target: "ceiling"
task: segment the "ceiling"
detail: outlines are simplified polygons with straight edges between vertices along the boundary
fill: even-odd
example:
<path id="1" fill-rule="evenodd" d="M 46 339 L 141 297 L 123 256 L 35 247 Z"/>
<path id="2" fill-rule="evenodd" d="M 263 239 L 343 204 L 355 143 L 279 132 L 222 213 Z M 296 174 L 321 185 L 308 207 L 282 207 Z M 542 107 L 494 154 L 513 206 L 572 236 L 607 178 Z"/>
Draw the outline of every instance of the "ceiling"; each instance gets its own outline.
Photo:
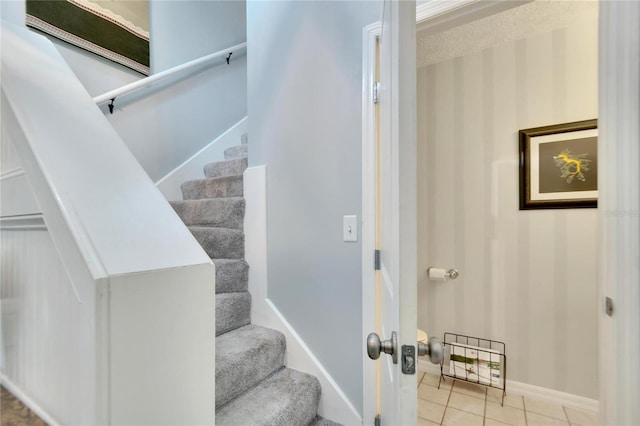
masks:
<path id="1" fill-rule="evenodd" d="M 456 57 L 480 51 L 489 47 L 566 27 L 578 19 L 593 17 L 597 23 L 598 2 L 594 0 L 571 1 L 567 0 L 536 0 L 531 2 L 527 2 L 504 11 L 453 27 L 449 25 L 429 26 L 419 25 L 416 37 L 417 51 L 417 66 L 422 67 Z"/>

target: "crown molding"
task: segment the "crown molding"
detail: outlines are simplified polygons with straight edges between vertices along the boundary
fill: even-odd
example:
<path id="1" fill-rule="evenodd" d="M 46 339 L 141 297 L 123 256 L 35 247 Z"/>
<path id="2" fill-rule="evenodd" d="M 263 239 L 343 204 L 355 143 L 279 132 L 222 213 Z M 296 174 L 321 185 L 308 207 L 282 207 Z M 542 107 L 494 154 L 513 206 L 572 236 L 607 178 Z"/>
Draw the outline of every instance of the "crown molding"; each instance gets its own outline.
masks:
<path id="1" fill-rule="evenodd" d="M 511 1 L 495 0 L 432 0 L 416 7 L 416 31 L 429 34 L 438 32 L 501 12 L 534 1 L 532 0 L 515 0 Z"/>

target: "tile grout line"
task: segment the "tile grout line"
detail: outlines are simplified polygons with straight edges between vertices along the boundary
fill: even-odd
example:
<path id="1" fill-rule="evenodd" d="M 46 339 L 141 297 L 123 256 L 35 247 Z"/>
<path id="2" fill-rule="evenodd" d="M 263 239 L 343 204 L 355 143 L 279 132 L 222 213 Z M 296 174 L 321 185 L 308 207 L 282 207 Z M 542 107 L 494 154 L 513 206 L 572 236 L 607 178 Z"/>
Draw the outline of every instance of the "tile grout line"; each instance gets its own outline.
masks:
<path id="1" fill-rule="evenodd" d="M 565 406 L 563 405 L 562 407 L 568 423 L 569 423 L 569 426 L 572 426 L 572 424 L 569 417 L 568 413 Z"/>
<path id="2" fill-rule="evenodd" d="M 419 388 L 423 381 L 425 376 L 426 376 L 426 373 L 422 373 L 422 375 L 419 382 L 417 387 Z"/>
<path id="3" fill-rule="evenodd" d="M 440 424 L 442 426 L 449 404 L 449 403 L 455 382 L 456 381 L 452 381 L 451 386 L 449 390 L 449 393 L 445 407 L 445 409 L 443 412 Z"/>
<path id="4" fill-rule="evenodd" d="M 483 426 L 485 425 L 486 421 L 486 414 L 487 406 L 488 396 L 488 392 L 489 391 L 485 390 L 485 401 L 483 415 Z"/>
<path id="5" fill-rule="evenodd" d="M 524 396 L 522 396 L 523 407 L 523 411 L 525 419 L 525 426 L 528 426 L 527 413 L 525 401 Z"/>

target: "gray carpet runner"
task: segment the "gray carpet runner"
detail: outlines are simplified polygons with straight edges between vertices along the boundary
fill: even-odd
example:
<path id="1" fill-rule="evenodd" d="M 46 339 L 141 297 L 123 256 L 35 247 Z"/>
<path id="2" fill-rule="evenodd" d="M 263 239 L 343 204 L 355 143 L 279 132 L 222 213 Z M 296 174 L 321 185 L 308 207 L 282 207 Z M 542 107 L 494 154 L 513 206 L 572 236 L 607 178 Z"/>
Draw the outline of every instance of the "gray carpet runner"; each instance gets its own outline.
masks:
<path id="1" fill-rule="evenodd" d="M 204 165 L 204 179 L 187 181 L 181 185 L 184 201 L 170 202 L 174 209 L 216 265 L 216 401 L 216 424 L 246 426 L 260 425 L 287 426 L 321 425 L 317 410 L 321 389 L 318 381 L 315 377 L 284 367 L 286 343 L 284 335 L 278 331 L 251 324 L 251 296 L 248 291 L 249 266 L 244 259 L 244 237 L 243 228 L 245 209 L 243 194 L 243 173 L 247 166 L 247 152 L 246 135 L 242 135 L 242 144 L 224 150 L 224 161 Z"/>
<path id="2" fill-rule="evenodd" d="M 247 168 L 248 162 L 246 157 L 244 158 L 233 159 L 209 164 L 204 167 L 204 174 L 206 178 L 213 178 L 232 175 L 242 175 L 243 171 Z"/>
<path id="3" fill-rule="evenodd" d="M 239 197 L 243 197 L 243 182 L 242 175 L 237 176 L 225 176 L 212 178 L 193 180 L 185 182 L 181 185 L 183 199 L 190 200 L 208 198 Z"/>

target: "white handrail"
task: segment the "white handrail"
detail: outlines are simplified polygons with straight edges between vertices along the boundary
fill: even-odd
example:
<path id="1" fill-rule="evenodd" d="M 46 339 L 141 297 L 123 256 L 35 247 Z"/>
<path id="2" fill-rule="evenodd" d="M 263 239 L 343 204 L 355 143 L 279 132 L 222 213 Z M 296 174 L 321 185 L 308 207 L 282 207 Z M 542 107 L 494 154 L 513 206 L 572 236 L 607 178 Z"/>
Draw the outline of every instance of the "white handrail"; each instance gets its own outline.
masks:
<path id="1" fill-rule="evenodd" d="M 182 71 L 205 63 L 209 61 L 235 52 L 246 48 L 247 43 L 245 42 L 219 51 L 202 57 L 185 63 L 131 83 L 93 98 L 94 102 L 99 105 L 119 96 L 130 93 Z"/>

